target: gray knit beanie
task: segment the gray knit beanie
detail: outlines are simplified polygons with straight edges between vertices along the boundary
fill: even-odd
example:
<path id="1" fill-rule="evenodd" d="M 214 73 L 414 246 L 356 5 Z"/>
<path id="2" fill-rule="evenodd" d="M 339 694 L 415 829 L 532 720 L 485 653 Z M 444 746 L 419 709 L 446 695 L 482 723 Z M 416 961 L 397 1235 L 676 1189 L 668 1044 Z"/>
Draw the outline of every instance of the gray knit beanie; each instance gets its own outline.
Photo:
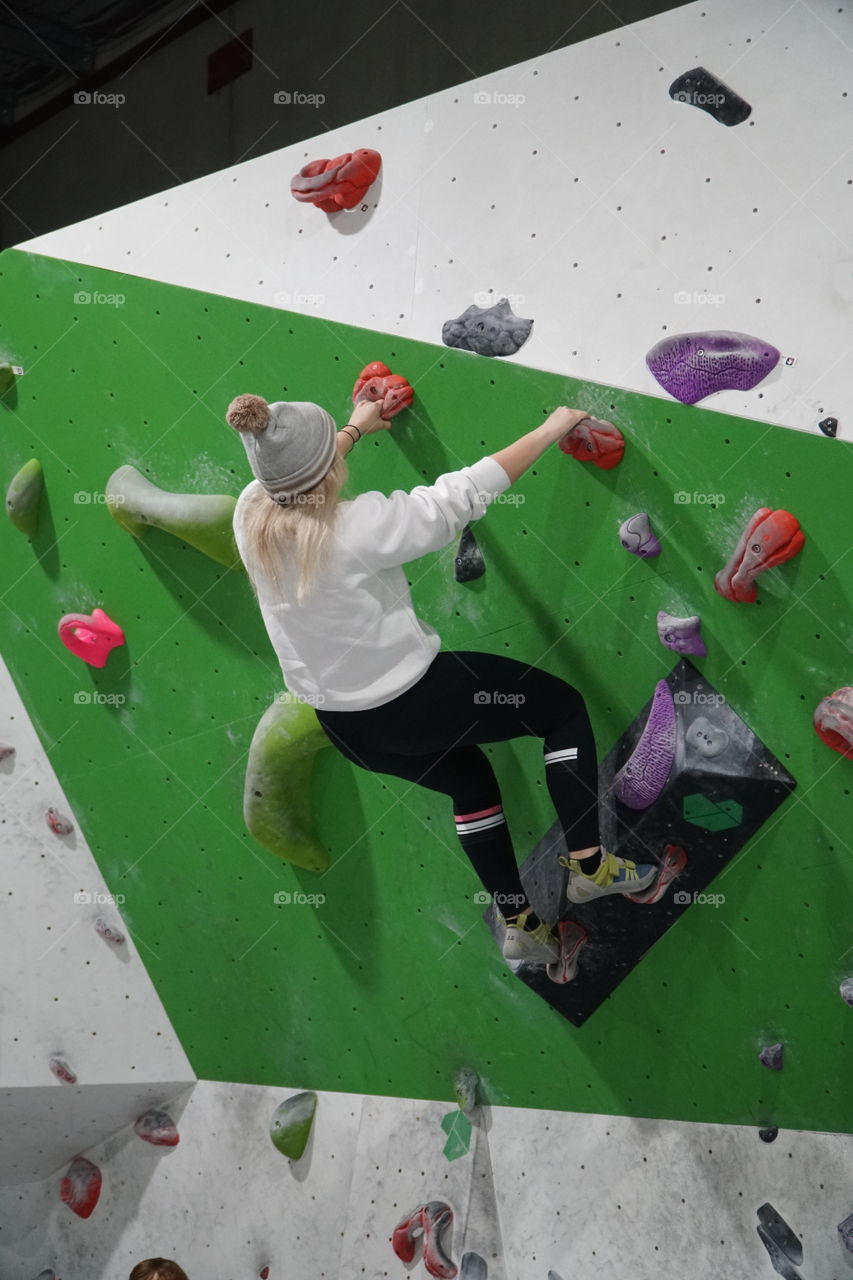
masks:
<path id="1" fill-rule="evenodd" d="M 307 402 L 276 402 L 270 405 L 260 396 L 245 394 L 235 397 L 227 410 L 226 421 L 239 432 L 253 473 L 269 495 L 282 505 L 286 505 L 298 495 L 311 489 L 326 475 L 335 457 L 337 429 L 333 418 L 318 405 Z"/>

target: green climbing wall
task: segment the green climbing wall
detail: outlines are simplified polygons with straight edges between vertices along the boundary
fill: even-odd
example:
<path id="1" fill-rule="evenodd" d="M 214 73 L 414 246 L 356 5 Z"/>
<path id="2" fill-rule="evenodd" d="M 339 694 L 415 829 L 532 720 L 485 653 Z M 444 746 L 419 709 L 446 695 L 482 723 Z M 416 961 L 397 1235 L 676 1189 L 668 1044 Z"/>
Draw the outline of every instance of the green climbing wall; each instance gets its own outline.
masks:
<path id="1" fill-rule="evenodd" d="M 26 370 L 0 402 L 2 475 L 8 480 L 30 456 L 43 460 L 47 493 L 36 543 L 3 524 L 2 651 L 111 891 L 125 894 L 124 919 L 199 1077 L 449 1099 L 454 1069 L 477 1070 L 492 1103 L 853 1132 L 853 1099 L 846 1081 L 853 1017 L 836 990 L 852 963 L 850 799 L 853 765 L 822 745 L 810 725 L 819 698 L 853 680 L 849 511 L 853 461 L 848 444 L 429 345 L 10 250 L 2 255 L 0 355 Z M 587 696 L 601 753 L 607 751 L 677 659 L 656 641 L 655 612 L 702 613 L 708 677 L 799 781 L 798 789 L 713 886 L 726 903 L 690 909 L 582 1029 L 570 1027 L 502 966 L 473 897 L 480 887 L 457 848 L 445 798 L 355 769 L 330 749 L 318 757 L 314 803 L 318 833 L 333 863 L 322 877 L 287 867 L 258 847 L 242 826 L 243 769 L 254 726 L 283 685 L 247 581 L 156 529 L 138 543 L 113 522 L 101 498 L 109 473 L 129 462 L 164 489 L 236 495 L 250 477 L 240 442 L 222 418 L 235 393 L 318 401 L 343 422 L 356 372 L 380 358 L 415 383 L 417 408 L 351 456 L 351 489 L 409 487 L 502 447 L 561 402 L 616 421 L 629 440 L 623 465 L 607 474 L 550 451 L 476 527 L 489 571 L 472 585 L 453 582 L 453 547 L 409 567 L 416 605 L 449 647 L 486 649 L 539 664 L 577 684 Z M 718 598 L 711 581 L 758 505 L 792 509 L 809 538 L 800 558 L 759 580 L 759 605 L 733 605 Z M 491 748 L 520 858 L 552 822 L 538 742 L 521 740 Z M 100 672 L 71 657 L 55 635 L 59 616 L 100 606 L 126 630 L 127 642 Z M 646 508 L 665 547 L 652 563 L 625 554 L 616 535 L 621 519 Z M 786 1070 L 776 1075 L 757 1065 L 757 1048 L 770 1038 L 787 1043 Z M 323 904 L 274 902 L 279 893 L 325 894 Z M 124 301 L 75 301 L 79 290 Z"/>

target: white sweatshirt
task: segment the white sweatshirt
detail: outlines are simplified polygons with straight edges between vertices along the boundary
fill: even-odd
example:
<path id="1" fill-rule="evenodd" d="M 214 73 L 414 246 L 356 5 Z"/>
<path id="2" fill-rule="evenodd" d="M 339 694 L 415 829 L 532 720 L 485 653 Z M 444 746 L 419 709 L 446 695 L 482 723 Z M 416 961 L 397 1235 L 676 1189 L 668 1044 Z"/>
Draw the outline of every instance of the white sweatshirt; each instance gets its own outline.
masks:
<path id="1" fill-rule="evenodd" d="M 332 559 L 301 607 L 295 603 L 295 575 L 283 566 L 279 595 L 265 579 L 258 590 L 261 613 L 289 691 L 323 711 L 356 710 L 383 705 L 414 685 L 427 670 L 442 645 L 438 632 L 415 616 L 406 575 L 400 566 L 452 543 L 468 522 L 483 516 L 491 500 L 510 486 L 511 480 L 501 465 L 488 455 L 475 464 L 440 476 L 432 486 L 420 485 L 407 492 L 396 489 L 389 497 L 372 490 L 340 503 L 336 515 L 337 544 Z M 243 525 L 246 498 L 260 486 L 254 479 L 239 496 L 233 519 L 235 541 L 245 564 L 246 548 Z"/>

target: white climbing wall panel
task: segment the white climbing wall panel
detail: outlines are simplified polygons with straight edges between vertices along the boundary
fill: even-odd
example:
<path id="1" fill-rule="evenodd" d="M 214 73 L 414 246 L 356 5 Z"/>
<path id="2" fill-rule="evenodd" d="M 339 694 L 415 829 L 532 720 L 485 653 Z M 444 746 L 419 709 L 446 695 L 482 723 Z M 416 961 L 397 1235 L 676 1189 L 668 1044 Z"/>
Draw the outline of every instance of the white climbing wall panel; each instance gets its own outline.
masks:
<path id="1" fill-rule="evenodd" d="M 853 1210 L 853 1147 L 846 1136 L 783 1131 L 773 1144 L 762 1143 L 755 1128 L 684 1123 L 508 1108 L 481 1108 L 469 1153 L 448 1164 L 440 1121 L 453 1105 L 321 1092 L 306 1154 L 294 1164 L 277 1152 L 267 1136 L 270 1119 L 290 1090 L 203 1081 L 170 1108 L 182 1138 L 177 1148 L 154 1148 L 126 1129 L 84 1153 L 103 1170 L 102 1198 L 91 1219 L 80 1220 L 58 1201 L 58 1178 L 0 1192 L 0 1275 L 5 1280 L 33 1280 L 49 1266 L 64 1280 L 124 1280 L 134 1263 L 155 1255 L 178 1260 L 191 1279 L 253 1280 L 269 1265 L 269 1280 L 336 1280 L 345 1277 L 427 1280 L 421 1261 L 407 1267 L 393 1255 L 391 1231 L 423 1199 L 445 1199 L 468 1216 L 453 1223 L 447 1247 L 457 1267 L 466 1249 L 492 1259 L 487 1280 L 574 1280 L 756 1280 L 775 1274 L 756 1232 L 758 1207 L 769 1201 L 803 1242 L 803 1276 L 812 1280 L 848 1280 L 852 1272 L 839 1243 L 836 1225 Z"/>
<path id="2" fill-rule="evenodd" d="M 853 402 L 848 375 L 853 278 L 849 229 L 853 213 L 853 4 L 848 0 L 701 0 L 554 52 L 23 243 L 21 248 L 439 343 L 442 322 L 470 306 L 508 295 L 517 313 L 535 319 L 532 337 L 513 359 L 525 364 L 663 396 L 644 364 L 645 351 L 667 333 L 715 328 L 742 330 L 774 343 L 789 359 L 752 393 L 719 392 L 705 406 L 814 432 L 821 416 L 838 417 L 840 438 L 853 438 Z M 307 161 L 364 146 L 377 148 L 385 158 L 382 179 L 369 193 L 369 209 L 330 217 L 290 197 L 289 178 Z M 671 101 L 666 90 L 677 74 L 702 64 L 742 95 L 754 107 L 748 122 L 728 129 L 700 109 Z"/>
<path id="3" fill-rule="evenodd" d="M 0 1107 L 3 1116 L 0 1149 L 0 1186 L 43 1178 L 78 1153 L 192 1083 L 195 1075 L 166 1015 L 134 943 L 77 824 L 68 836 L 53 835 L 43 815 L 51 805 L 75 820 L 6 666 L 0 659 L 0 742 L 15 747 L 15 754 L 0 763 L 0 854 L 4 866 L 0 894 Z M 95 931 L 94 920 L 101 915 L 125 933 L 126 942 L 114 947 Z M 77 1085 L 60 1082 L 48 1068 L 51 1056 L 65 1057 L 77 1076 Z"/>

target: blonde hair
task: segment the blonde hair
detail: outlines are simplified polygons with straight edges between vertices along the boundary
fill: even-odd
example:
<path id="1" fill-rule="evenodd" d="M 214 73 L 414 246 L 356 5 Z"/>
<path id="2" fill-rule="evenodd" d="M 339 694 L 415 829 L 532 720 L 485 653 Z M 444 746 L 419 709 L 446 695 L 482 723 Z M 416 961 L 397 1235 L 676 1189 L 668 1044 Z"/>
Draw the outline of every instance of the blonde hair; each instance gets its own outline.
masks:
<path id="1" fill-rule="evenodd" d="M 261 577 L 276 587 L 280 584 L 280 568 L 288 564 L 296 567 L 296 603 L 302 605 L 314 586 L 317 578 L 330 561 L 336 542 L 334 525 L 342 488 L 348 480 L 348 468 L 343 457 L 337 453 L 331 467 L 319 483 L 288 505 L 279 504 L 260 486 L 246 499 L 243 529 L 246 547 L 246 568 L 256 595 Z"/>

